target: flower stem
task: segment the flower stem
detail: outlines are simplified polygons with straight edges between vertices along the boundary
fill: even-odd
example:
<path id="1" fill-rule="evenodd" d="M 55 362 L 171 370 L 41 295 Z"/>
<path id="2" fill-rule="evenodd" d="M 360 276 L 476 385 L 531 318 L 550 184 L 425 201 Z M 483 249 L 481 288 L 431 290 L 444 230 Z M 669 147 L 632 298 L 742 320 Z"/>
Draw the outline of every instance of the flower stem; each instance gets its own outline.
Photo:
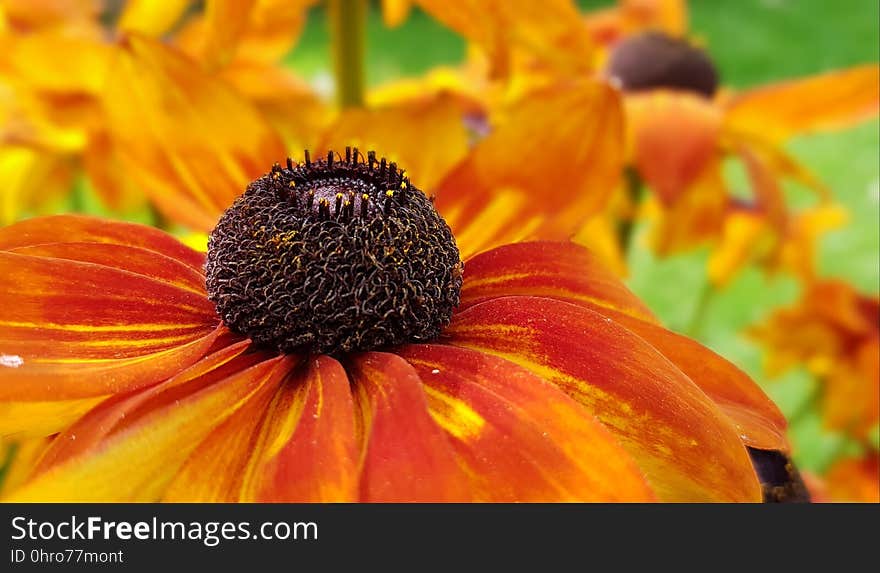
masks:
<path id="1" fill-rule="evenodd" d="M 644 187 L 643 182 L 637 171 L 631 167 L 627 167 L 624 172 L 624 176 L 626 184 L 626 191 L 632 207 L 632 211 L 623 219 L 618 224 L 617 230 L 618 236 L 618 241 L 621 251 L 626 259 L 631 247 L 635 228 L 635 220 L 636 212 L 644 194 Z"/>
<path id="2" fill-rule="evenodd" d="M 329 0 L 329 15 L 338 105 L 343 108 L 363 106 L 364 101 L 364 67 L 366 12 L 366 0 Z"/>
<path id="3" fill-rule="evenodd" d="M 701 336 L 708 309 L 713 298 L 717 291 L 711 281 L 707 281 L 699 293 L 690 322 L 686 330 L 686 334 L 692 338 L 697 339 Z"/>

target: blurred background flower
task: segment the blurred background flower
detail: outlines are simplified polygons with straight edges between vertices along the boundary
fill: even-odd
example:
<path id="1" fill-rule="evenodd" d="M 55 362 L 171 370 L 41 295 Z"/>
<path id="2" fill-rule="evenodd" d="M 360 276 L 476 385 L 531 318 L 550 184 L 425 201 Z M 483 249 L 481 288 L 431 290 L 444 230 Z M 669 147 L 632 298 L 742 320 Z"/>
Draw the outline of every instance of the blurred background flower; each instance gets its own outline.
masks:
<path id="1" fill-rule="evenodd" d="M 187 237 L 199 248 L 221 209 L 273 161 L 306 147 L 321 151 L 347 144 L 384 149 L 444 205 L 475 189 L 472 205 L 448 216 L 473 230 L 466 240 L 477 251 L 504 242 L 571 228 L 582 217 L 575 239 L 597 252 L 671 329 L 694 336 L 753 375 L 790 418 L 795 457 L 827 499 L 866 499 L 879 448 L 876 299 L 880 288 L 880 177 L 878 173 L 878 3 L 856 0 L 841 8 L 819 0 L 619 0 L 554 0 L 543 2 L 396 0 L 373 1 L 225 0 L 186 1 L 0 0 L 0 219 L 4 225 L 39 213 L 74 211 L 150 223 Z M 698 55 L 659 89 L 622 47 L 646 40 L 655 57 L 682 46 Z M 618 116 L 620 104 L 602 100 L 602 81 L 624 88 L 622 135 L 596 143 L 578 136 L 584 133 L 617 133 L 596 124 L 596 117 Z M 676 50 L 664 71 L 679 71 Z M 523 215 L 540 211 L 542 217 L 523 224 Z M 597 170 L 594 151 L 600 147 L 605 159 Z M 355 24 L 362 13 L 366 34 Z"/>

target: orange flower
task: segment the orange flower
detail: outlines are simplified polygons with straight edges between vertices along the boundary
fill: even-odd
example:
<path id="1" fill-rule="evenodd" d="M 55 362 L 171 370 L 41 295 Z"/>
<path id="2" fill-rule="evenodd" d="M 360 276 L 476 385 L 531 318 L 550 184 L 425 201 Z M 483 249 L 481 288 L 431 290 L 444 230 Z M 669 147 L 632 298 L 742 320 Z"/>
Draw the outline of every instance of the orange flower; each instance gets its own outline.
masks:
<path id="1" fill-rule="evenodd" d="M 803 365 L 822 382 L 822 404 L 825 420 L 829 427 L 846 431 L 858 438 L 864 438 L 880 419 L 880 298 L 860 294 L 847 283 L 835 280 L 824 280 L 809 285 L 798 304 L 792 307 L 774 312 L 764 324 L 753 328 L 751 332 L 767 350 L 766 368 L 771 375 L 776 375 L 797 365 Z"/>
<path id="2" fill-rule="evenodd" d="M 388 159 L 408 166 L 409 173 L 436 196 L 439 207 L 473 253 L 503 243 L 532 237 L 568 239 L 586 215 L 597 211 L 614 188 L 622 168 L 622 121 L 618 93 L 604 84 L 588 80 L 547 87 L 528 100 L 506 107 L 491 133 L 471 147 L 466 126 L 461 120 L 456 100 L 440 97 L 372 109 L 342 111 L 326 130 L 316 133 L 316 148 L 322 152 L 352 146 L 386 149 Z M 124 174 L 139 184 L 166 216 L 197 230 L 210 231 L 222 211 L 265 166 L 286 153 L 277 132 L 231 90 L 199 70 L 192 61 L 147 38 L 132 36 L 120 51 L 113 79 L 105 94 L 108 123 Z M 545 128 L 548 123 L 558 126 L 553 131 Z"/>
<path id="3" fill-rule="evenodd" d="M 845 458 L 838 461 L 829 469 L 824 478 L 824 490 L 827 501 L 838 502 L 855 502 L 880 503 L 880 456 L 877 451 L 866 453 L 862 458 Z"/>
<path id="4" fill-rule="evenodd" d="M 6 496 L 9 500 L 67 500 L 532 501 L 579 500 L 758 501 L 762 492 L 748 452 L 787 449 L 781 413 L 745 374 L 698 343 L 662 328 L 643 304 L 587 251 L 570 243 L 524 242 L 483 250 L 476 233 L 456 235 L 465 259 L 463 276 L 430 204 L 393 165 L 353 153 L 271 170 L 238 199 L 213 232 L 208 258 L 153 228 L 71 215 L 27 220 L 0 230 L 0 266 L 11 287 L 0 294 L 6 313 L 0 322 L 2 435 L 22 437 L 57 434 L 24 483 Z M 473 220 L 464 192 L 444 207 L 458 213 L 453 229 Z M 432 309 L 448 309 L 452 321 L 425 322 Z M 403 325 L 417 326 L 405 339 L 395 338 Z M 469 169 L 489 175 L 477 158 Z M 373 229 L 369 242 L 357 242 L 365 229 Z"/>
<path id="5" fill-rule="evenodd" d="M 878 65 L 867 65 L 805 79 L 789 81 L 736 94 L 717 90 L 717 76 L 711 63 L 701 51 L 683 41 L 651 33 L 624 41 L 612 54 L 606 73 L 627 91 L 628 145 L 632 162 L 653 194 L 651 205 L 658 220 L 653 230 L 652 246 L 661 254 L 684 250 L 705 242 L 716 244 L 709 276 L 715 285 L 725 284 L 745 263 L 758 258 L 771 270 L 786 262 L 802 275 L 811 275 L 814 239 L 836 223 L 811 225 L 809 240 L 791 235 L 804 232 L 802 220 L 817 218 L 815 214 L 790 214 L 780 183 L 785 178 L 817 190 L 822 203 L 814 210 L 840 220 L 839 209 L 831 205 L 829 192 L 817 178 L 785 152 L 783 145 L 790 137 L 822 130 L 839 129 L 876 116 L 880 102 Z M 752 198 L 746 201 L 734 197 L 722 173 L 722 160 L 731 157 L 742 161 L 748 176 Z"/>
<path id="6" fill-rule="evenodd" d="M 682 0 L 626 0 L 607 10 L 581 14 L 571 2 L 537 3 L 535 10 L 521 10 L 521 3 L 493 2 L 450 3 L 418 0 L 419 6 L 478 46 L 488 63 L 483 70 L 488 79 L 505 79 L 502 83 L 476 79 L 473 61 L 452 81 L 449 74 L 428 76 L 423 85 L 428 91 L 450 90 L 484 107 L 484 117 L 512 101 L 528 100 L 536 90 L 572 77 L 600 75 L 624 91 L 627 160 L 653 194 L 645 202 L 645 214 L 654 219 L 651 237 L 652 248 L 663 256 L 709 243 L 714 249 L 710 278 L 717 287 L 724 284 L 749 262 L 757 261 L 771 271 L 783 269 L 810 276 L 817 236 L 840 222 L 840 212 L 823 183 L 787 153 L 783 146 L 792 136 L 844 128 L 877 116 L 880 105 L 880 67 L 870 64 L 735 93 L 719 87 L 719 75 L 708 55 L 685 39 L 688 9 Z M 636 210 L 626 205 L 636 198 L 602 203 L 607 209 L 578 238 L 608 244 L 610 220 L 634 218 Z M 816 190 L 821 201 L 810 212 L 791 213 L 780 185 L 786 179 Z M 726 158 L 740 161 L 748 173 L 751 198 L 744 202 L 730 188 L 722 169 Z M 824 223 L 811 226 L 809 240 L 802 234 L 821 211 L 831 218 Z M 606 257 L 618 267 L 621 253 L 608 249 Z M 393 99 L 394 85 L 382 91 L 384 99 Z"/>
<path id="7" fill-rule="evenodd" d="M 174 1 L 161 3 L 132 0 L 120 8 L 95 2 L 7 2 L 0 9 L 0 18 L 9 21 L 5 29 L 0 27 L 0 151 L 0 163 L 22 184 L 4 192 L 0 215 L 7 224 L 29 208 L 48 205 L 50 199 L 68 193 L 78 172 L 83 171 L 107 205 L 124 212 L 142 204 L 143 193 L 122 167 L 104 103 L 105 89 L 116 81 L 125 42 L 117 43 L 116 38 L 127 34 L 161 37 L 175 28 L 174 42 L 177 49 L 191 54 L 198 68 L 241 101 L 244 116 L 260 115 L 260 121 L 276 123 L 289 145 L 308 145 L 307 134 L 324 121 L 325 113 L 319 99 L 302 83 L 277 63 L 297 37 L 309 2 L 278 2 L 273 0 L 222 2 L 207 1 L 204 15 L 189 13 L 189 2 Z M 116 27 L 107 30 L 101 23 L 102 12 L 120 10 Z M 29 177 L 38 166 L 51 166 L 52 179 Z M 32 156 L 26 163 L 19 159 L 25 152 Z"/>

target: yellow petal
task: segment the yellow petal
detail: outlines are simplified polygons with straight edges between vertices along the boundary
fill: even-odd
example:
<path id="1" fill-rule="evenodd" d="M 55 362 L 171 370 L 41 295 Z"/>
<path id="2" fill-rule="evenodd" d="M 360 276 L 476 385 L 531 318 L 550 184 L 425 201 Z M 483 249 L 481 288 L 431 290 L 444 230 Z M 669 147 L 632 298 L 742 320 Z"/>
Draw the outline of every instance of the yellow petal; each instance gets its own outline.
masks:
<path id="1" fill-rule="evenodd" d="M 880 105 L 880 65 L 870 64 L 803 79 L 789 81 L 744 92 L 730 101 L 726 119 L 729 128 L 735 131 L 757 134 L 775 141 L 781 141 L 791 136 L 815 131 L 840 129 L 877 116 Z"/>
<path id="2" fill-rule="evenodd" d="M 500 244 L 515 242 L 524 238 L 567 239 L 593 214 L 601 209 L 620 181 L 623 164 L 623 122 L 618 93 L 607 85 L 587 81 L 564 87 L 556 86 L 535 93 L 513 107 L 499 125 L 439 184 L 436 205 L 456 234 L 459 247 L 465 257 Z"/>
<path id="3" fill-rule="evenodd" d="M 405 169 L 412 183 L 429 194 L 443 176 L 466 155 L 468 149 L 467 132 L 458 108 L 449 97 L 441 96 L 431 100 L 410 102 L 396 106 L 370 110 L 348 110 L 343 112 L 323 137 L 318 149 L 322 154 L 330 150 L 342 151 L 346 146 L 358 147 L 362 153 L 373 150 Z"/>
<path id="4" fill-rule="evenodd" d="M 209 231 L 219 216 L 245 188 L 249 182 L 265 172 L 286 155 L 280 139 L 256 110 L 225 84 L 208 76 L 193 62 L 152 39 L 131 34 L 121 47 L 105 97 L 110 133 L 121 163 L 129 174 L 169 218 L 199 230 Z"/>
<path id="5" fill-rule="evenodd" d="M 178 22 L 190 4 L 190 0 L 165 0 L 158 2 L 151 0 L 130 0 L 126 3 L 116 28 L 122 31 L 140 32 L 146 35 L 158 37 L 169 31 L 174 24 Z"/>

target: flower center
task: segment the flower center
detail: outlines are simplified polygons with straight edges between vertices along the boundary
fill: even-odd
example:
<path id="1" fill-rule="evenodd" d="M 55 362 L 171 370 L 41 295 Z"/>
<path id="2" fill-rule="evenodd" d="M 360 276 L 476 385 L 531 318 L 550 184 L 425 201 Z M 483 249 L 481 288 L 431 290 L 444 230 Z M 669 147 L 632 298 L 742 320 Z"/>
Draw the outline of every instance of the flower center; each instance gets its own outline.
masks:
<path id="1" fill-rule="evenodd" d="M 414 341 L 425 341 L 435 338 L 447 324 L 459 302 L 463 265 L 452 233 L 424 193 L 417 189 L 394 163 L 347 148 L 344 158 L 332 152 L 324 159 L 312 161 L 306 151 L 304 163 L 296 164 L 288 159 L 286 169 L 276 164 L 269 173 L 252 182 L 247 189 L 222 216 L 210 236 L 206 266 L 207 293 L 225 324 L 233 331 L 250 337 L 255 343 L 284 352 L 336 353 L 362 351 Z"/>
<path id="2" fill-rule="evenodd" d="M 705 52 L 685 41 L 658 32 L 652 31 L 630 37 L 617 44 L 610 55 L 606 70 L 606 74 L 620 82 L 622 88 L 627 91 L 639 91 L 660 88 L 667 88 L 691 91 L 710 99 L 718 88 L 718 75 L 714 65 Z"/>

